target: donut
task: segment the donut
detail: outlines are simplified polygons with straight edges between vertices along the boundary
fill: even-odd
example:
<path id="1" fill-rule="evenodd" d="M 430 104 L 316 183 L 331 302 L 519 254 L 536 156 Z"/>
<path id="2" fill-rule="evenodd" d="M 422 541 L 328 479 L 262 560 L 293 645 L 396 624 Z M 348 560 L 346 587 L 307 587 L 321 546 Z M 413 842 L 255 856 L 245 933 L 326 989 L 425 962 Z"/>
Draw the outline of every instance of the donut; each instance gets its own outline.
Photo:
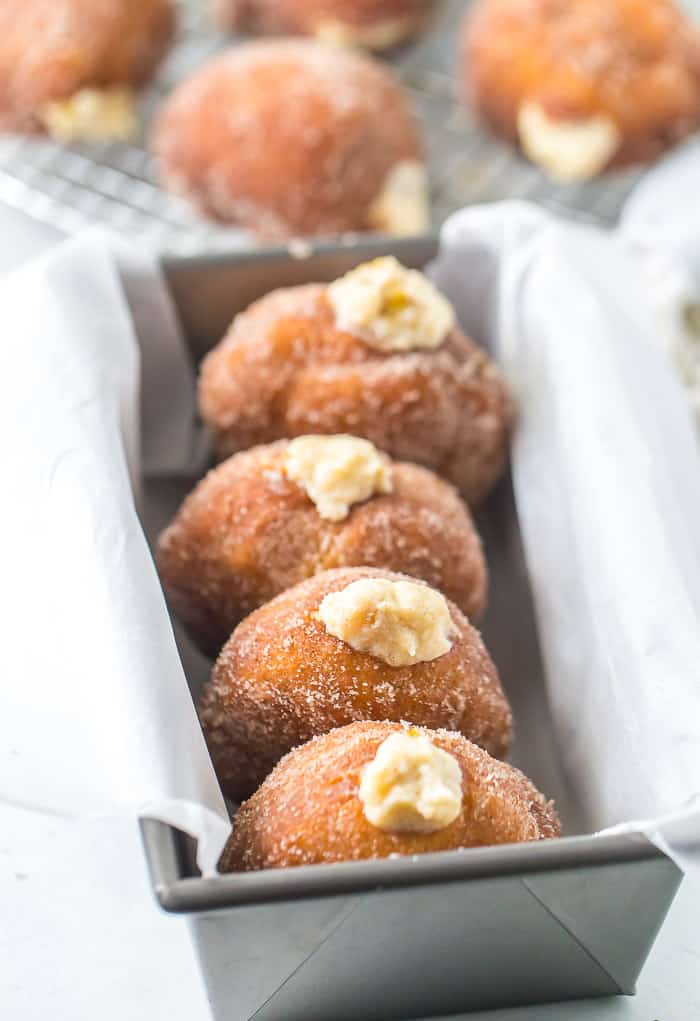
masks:
<path id="1" fill-rule="evenodd" d="M 257 444 L 312 433 L 349 433 L 367 439 L 394 458 L 423 465 L 451 481 L 471 505 L 478 504 L 501 475 L 506 465 L 512 408 L 505 381 L 485 353 L 458 330 L 451 307 L 421 274 L 404 269 L 394 258 L 368 262 L 330 285 L 311 284 L 271 292 L 236 318 L 224 339 L 203 361 L 199 384 L 200 413 L 212 432 L 220 458 Z"/>
<path id="2" fill-rule="evenodd" d="M 421 728 L 389 722 L 356 722 L 324 734 L 289 752 L 234 816 L 232 831 L 218 864 L 221 872 L 239 872 L 385 857 L 548 839 L 560 836 L 560 824 L 554 807 L 518 769 L 497 760 L 459 733 Z"/>
<path id="3" fill-rule="evenodd" d="M 7 1 L 0 5 L 0 131 L 51 134 L 63 141 L 77 138 L 128 137 L 137 125 L 130 92 L 148 82 L 172 40 L 175 22 L 172 0 L 35 0 Z"/>
<path id="4" fill-rule="evenodd" d="M 231 457 L 204 477 L 159 538 L 157 559 L 160 575 L 172 608 L 203 651 L 214 656 L 243 617 L 284 590 L 325 569 L 353 566 L 381 567 L 420 578 L 444 592 L 473 621 L 485 605 L 487 574 L 481 543 L 468 511 L 453 487 L 426 469 L 409 463 L 392 463 L 367 441 L 347 436 L 313 436 L 257 447 Z"/>
<path id="5" fill-rule="evenodd" d="M 379 51 L 392 48 L 418 35 L 428 23 L 434 4 L 429 0 L 214 0 L 214 17 L 224 30 L 277 35 L 308 35 L 330 45 L 353 46 Z"/>
<path id="6" fill-rule="evenodd" d="M 405 95 L 391 72 L 373 59 L 353 51 L 332 49 L 312 40 L 262 40 L 238 46 L 207 63 L 176 89 L 164 106 L 155 129 L 153 147 L 164 186 L 189 199 L 206 216 L 222 222 L 240 224 L 266 240 L 370 230 L 406 235 L 424 232 L 428 225 L 427 188 L 420 138 Z"/>
<path id="7" fill-rule="evenodd" d="M 220 653 L 200 700 L 200 719 L 223 792 L 236 802 L 251 794 L 284 753 L 313 737 L 357 720 L 411 720 L 420 725 L 458 730 L 496 756 L 505 755 L 513 733 L 511 713 L 494 665 L 478 633 L 454 604 L 423 582 L 385 570 L 363 567 L 335 569 L 319 573 L 282 593 L 243 620 Z"/>
<path id="8" fill-rule="evenodd" d="M 672 0 L 498 0 L 479 0 L 465 20 L 462 38 L 462 83 L 482 118 L 495 132 L 520 145 L 527 156 L 554 177 L 566 180 L 587 179 L 605 170 L 650 162 L 700 126 L 700 33 Z"/>
<path id="9" fill-rule="evenodd" d="M 486 600 L 487 572 L 480 540 L 468 511 L 453 487 L 422 467 L 406 463 L 392 463 L 367 441 L 351 437 L 317 436 L 286 440 L 240 453 L 214 468 L 199 484 L 158 539 L 158 570 L 171 607 L 203 652 L 215 656 L 243 617 L 286 589 L 325 569 L 352 566 L 382 567 L 422 579 L 443 592 L 473 621 L 480 615 Z"/>

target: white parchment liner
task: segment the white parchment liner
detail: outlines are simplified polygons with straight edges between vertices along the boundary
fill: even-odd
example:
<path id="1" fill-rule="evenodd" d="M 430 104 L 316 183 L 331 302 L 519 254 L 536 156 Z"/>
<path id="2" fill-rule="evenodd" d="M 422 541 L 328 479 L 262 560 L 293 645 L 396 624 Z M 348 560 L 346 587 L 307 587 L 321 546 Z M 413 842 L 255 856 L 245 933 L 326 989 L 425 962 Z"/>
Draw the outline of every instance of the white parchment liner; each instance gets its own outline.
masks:
<path id="1" fill-rule="evenodd" d="M 558 748 L 597 828 L 621 825 L 642 830 L 687 866 L 698 854 L 700 771 L 700 461 L 682 393 L 651 337 L 653 321 L 637 269 L 621 240 L 561 223 L 530 207 L 515 203 L 466 211 L 448 221 L 436 273 L 467 330 L 494 350 L 511 380 L 521 410 L 513 450 L 514 487 L 536 606 Z M 194 422 L 191 369 L 157 268 L 101 234 L 66 244 L 2 284 L 3 336 L 0 413 L 6 486 L 1 529 L 6 673 L 0 696 L 0 801 L 73 819 L 147 813 L 198 835 L 200 865 L 211 871 L 228 829 L 226 813 L 198 726 L 153 563 L 139 523 L 129 476 L 194 472 L 202 457 Z M 139 344 L 143 353 L 143 443 L 139 452 Z"/>
<path id="2" fill-rule="evenodd" d="M 202 837 L 202 863 L 211 867 L 227 834 L 227 816 L 188 691 L 156 572 L 139 522 L 128 471 L 138 480 L 140 461 L 152 470 L 184 471 L 195 458 L 191 371 L 157 267 L 100 234 L 66 244 L 5 280 L 0 289 L 5 334 L 0 349 L 0 413 L 4 478 L 1 539 L 4 675 L 0 695 L 0 801 L 72 819 L 128 813 L 151 813 Z M 146 355 L 142 360 L 145 407 L 142 458 L 139 453 L 139 337 Z"/>
<path id="3" fill-rule="evenodd" d="M 622 239 L 556 221 L 543 212 L 517 202 L 459 213 L 447 223 L 434 277 L 454 302 L 465 328 L 491 347 L 509 377 L 518 401 L 519 420 L 512 451 L 513 483 L 545 662 L 549 699 L 564 771 L 574 780 L 586 814 L 600 828 L 619 826 L 644 832 L 685 865 L 700 854 L 700 620 L 700 460 L 691 420 L 681 389 L 654 343 L 655 322 L 643 290 L 640 268 Z"/>

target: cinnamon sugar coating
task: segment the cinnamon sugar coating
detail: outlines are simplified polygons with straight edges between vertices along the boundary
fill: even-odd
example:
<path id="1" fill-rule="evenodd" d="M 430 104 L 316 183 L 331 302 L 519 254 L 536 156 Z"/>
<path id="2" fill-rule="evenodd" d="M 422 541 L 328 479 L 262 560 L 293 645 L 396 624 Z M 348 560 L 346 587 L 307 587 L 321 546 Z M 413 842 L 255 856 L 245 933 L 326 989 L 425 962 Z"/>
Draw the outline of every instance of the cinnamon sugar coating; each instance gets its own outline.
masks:
<path id="1" fill-rule="evenodd" d="M 272 292 L 235 319 L 226 337 L 203 361 L 199 385 L 200 412 L 214 435 L 220 456 L 276 439 L 314 433 L 348 433 L 366 438 L 394 458 L 424 465 L 451 481 L 471 505 L 478 504 L 505 469 L 512 406 L 504 380 L 485 352 L 454 327 L 439 348 L 395 354 L 374 350 L 356 336 L 338 329 L 324 286 L 312 284 Z"/>
<path id="2" fill-rule="evenodd" d="M 382 50 L 406 41 L 418 34 L 428 23 L 434 4 L 431 0 L 214 0 L 213 5 L 215 19 L 226 30 L 275 35 L 324 35 L 324 26 L 339 26 L 340 32 L 344 27 L 350 41 L 354 35 L 359 44 L 371 49 Z"/>
<path id="3" fill-rule="evenodd" d="M 561 833 L 555 808 L 519 770 L 493 758 L 460 734 L 443 730 L 425 732 L 434 745 L 456 758 L 463 776 L 462 811 L 452 823 L 433 832 L 387 832 L 372 825 L 366 817 L 358 794 L 363 768 L 372 760 L 384 739 L 402 730 L 401 724 L 384 722 L 359 722 L 329 732 L 296 749 L 284 757 L 252 797 L 242 805 L 234 819 L 232 832 L 218 864 L 222 873 L 366 859 L 553 838 Z"/>
<path id="4" fill-rule="evenodd" d="M 47 103 L 68 98 L 84 88 L 106 88 L 112 86 L 139 86 L 149 79 L 168 47 L 174 32 L 174 8 L 170 0 L 26 0 L 14 3 L 7 0 L 0 5 L 0 131 L 36 132 L 44 130 L 38 111 Z"/>
<path id="5" fill-rule="evenodd" d="M 418 465 L 392 464 L 393 490 L 354 505 L 343 521 L 324 520 L 302 487 L 288 478 L 284 469 L 288 440 L 237 454 L 210 472 L 195 488 L 159 540 L 157 558 L 160 575 L 171 606 L 202 650 L 215 656 L 243 617 L 286 589 L 325 569 L 364 565 L 388 569 L 425 580 L 455 602 L 470 620 L 479 616 L 486 599 L 487 573 L 480 540 L 466 507 L 450 485 Z"/>
<path id="6" fill-rule="evenodd" d="M 200 717 L 217 775 L 226 795 L 237 801 L 251 794 L 284 754 L 313 737 L 352 722 L 362 720 L 410 720 L 422 726 L 456 729 L 497 756 L 505 755 L 512 736 L 512 716 L 495 667 L 479 635 L 453 603 L 449 603 L 454 629 L 451 649 L 437 659 L 404 667 L 392 667 L 367 653 L 362 653 L 327 632 L 316 612 L 327 593 L 340 591 L 357 579 L 374 577 L 408 581 L 405 575 L 364 567 L 335 569 L 321 573 L 286 591 L 254 612 L 238 626 L 220 654 L 200 700 Z"/>
<path id="7" fill-rule="evenodd" d="M 309 40 L 271 40 L 244 44 L 209 62 L 176 89 L 163 108 L 153 139 L 164 185 L 190 199 L 203 214 L 218 220 L 241 224 L 264 238 L 332 234 L 373 229 L 373 208 L 392 170 L 402 163 L 423 161 L 417 128 L 400 84 L 381 64 L 359 53 L 333 49 Z"/>
<path id="8" fill-rule="evenodd" d="M 462 72 L 464 85 L 481 115 L 496 132 L 517 141 L 519 110 L 524 103 L 536 103 L 551 119 L 569 121 L 603 116 L 612 120 L 621 140 L 607 167 L 618 167 L 651 161 L 700 126 L 700 32 L 672 0 L 520 0 L 480 0 L 465 20 L 462 45 Z"/>

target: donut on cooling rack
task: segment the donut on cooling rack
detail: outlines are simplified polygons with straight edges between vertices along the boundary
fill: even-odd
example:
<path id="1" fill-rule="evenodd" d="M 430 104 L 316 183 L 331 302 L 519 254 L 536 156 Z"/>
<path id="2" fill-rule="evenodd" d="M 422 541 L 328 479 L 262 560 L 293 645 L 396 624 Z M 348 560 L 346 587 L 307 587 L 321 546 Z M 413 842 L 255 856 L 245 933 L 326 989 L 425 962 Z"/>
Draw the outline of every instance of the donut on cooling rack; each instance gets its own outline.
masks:
<path id="1" fill-rule="evenodd" d="M 278 35 L 309 35 L 331 45 L 351 46 L 380 51 L 392 48 L 416 36 L 426 27 L 435 4 L 433 0 L 214 0 L 213 6 L 216 19 L 225 30 Z"/>
<path id="2" fill-rule="evenodd" d="M 7 0 L 0 4 L 0 131 L 50 134 L 60 140 L 129 138 L 138 128 L 131 92 L 149 80 L 168 47 L 174 31 L 174 10 L 171 0 L 102 0 L 92 3 L 81 0 Z"/>
<path id="3" fill-rule="evenodd" d="M 465 84 L 479 113 L 495 132 L 519 143 L 526 155 L 556 179 L 588 179 L 606 169 L 650 162 L 700 125 L 700 32 L 671 0 L 479 0 L 465 21 L 463 36 L 463 71 Z"/>
<path id="4" fill-rule="evenodd" d="M 207 216 L 223 222 L 240 224 L 267 239 L 361 231 L 418 234 L 428 227 L 427 187 L 419 136 L 404 93 L 390 72 L 371 58 L 354 52 L 332 49 L 310 40 L 271 40 L 244 44 L 211 61 L 180 86 L 164 106 L 153 141 L 164 185 L 190 199 Z"/>
<path id="5" fill-rule="evenodd" d="M 238 626 L 220 654 L 200 700 L 200 717 L 215 768 L 224 793 L 236 801 L 251 794 L 284 753 L 313 737 L 357 720 L 411 720 L 421 725 L 456 729 L 498 757 L 506 753 L 511 739 L 511 713 L 494 665 L 478 633 L 454 604 L 433 588 L 401 574 L 365 567 L 324 571 L 286 591 L 251 614 Z"/>
<path id="6" fill-rule="evenodd" d="M 560 834 L 560 824 L 554 807 L 518 769 L 497 760 L 458 733 L 385 722 L 356 722 L 318 737 L 288 753 L 234 817 L 232 832 L 219 861 L 220 872 L 235 872 L 385 857 L 554 838 Z"/>
<path id="7" fill-rule="evenodd" d="M 199 484 L 159 539 L 157 556 L 160 575 L 172 608 L 203 651 L 215 656 L 240 620 L 247 614 L 291 586 L 324 569 L 364 565 L 386 568 L 423 579 L 449 596 L 471 620 L 480 614 L 485 602 L 487 572 L 480 541 L 466 507 L 451 485 L 417 465 L 393 462 L 365 440 L 349 436 L 304 436 L 238 453 L 213 470 Z"/>
<path id="8" fill-rule="evenodd" d="M 473 506 L 484 496 L 501 474 L 506 463 L 511 406 L 505 382 L 485 353 L 459 331 L 451 305 L 422 274 L 406 269 L 391 257 L 365 263 L 330 285 L 308 285 L 272 292 L 235 319 L 226 337 L 203 361 L 198 394 L 202 416 L 213 432 L 221 457 L 263 442 L 312 433 L 350 433 L 365 438 L 395 458 L 422 464 L 449 479 Z"/>

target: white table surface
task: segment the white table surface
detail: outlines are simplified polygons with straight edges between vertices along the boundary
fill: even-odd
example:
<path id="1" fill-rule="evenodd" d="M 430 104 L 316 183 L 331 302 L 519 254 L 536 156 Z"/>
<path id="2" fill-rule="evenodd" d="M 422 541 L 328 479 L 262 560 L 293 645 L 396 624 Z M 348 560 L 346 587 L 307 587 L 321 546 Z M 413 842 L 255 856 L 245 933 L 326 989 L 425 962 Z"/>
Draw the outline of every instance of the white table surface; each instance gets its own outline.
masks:
<path id="1" fill-rule="evenodd" d="M 160 914 L 152 899 L 137 837 L 128 827 L 91 823 L 88 832 L 74 829 L 72 824 L 0 804 L 0 1016 L 12 1021 L 44 1021 L 48 1016 L 73 1021 L 152 1021 L 210 1021 L 209 1009 L 184 919 Z M 687 875 L 640 978 L 637 996 L 469 1014 L 472 1021 L 700 1021 L 700 875 Z M 15 212 L 0 206 L 0 272 L 10 270 L 58 239 L 59 235 Z M 127 858 L 132 866 L 120 872 Z"/>

